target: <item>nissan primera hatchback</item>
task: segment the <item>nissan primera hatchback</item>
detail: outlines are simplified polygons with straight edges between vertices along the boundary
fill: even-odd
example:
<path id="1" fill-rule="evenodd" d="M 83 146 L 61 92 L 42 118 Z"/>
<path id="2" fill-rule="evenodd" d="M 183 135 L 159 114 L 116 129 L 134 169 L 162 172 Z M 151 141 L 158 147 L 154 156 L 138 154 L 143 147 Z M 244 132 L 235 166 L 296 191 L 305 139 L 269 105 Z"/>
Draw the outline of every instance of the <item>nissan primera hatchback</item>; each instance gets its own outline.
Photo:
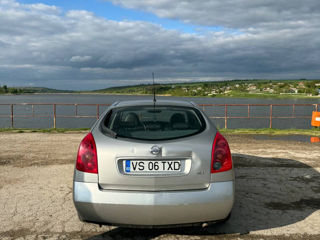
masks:
<path id="1" fill-rule="evenodd" d="M 234 175 L 232 159 L 227 141 L 219 132 L 207 116 L 193 103 L 173 101 L 159 101 L 155 103 L 151 101 L 130 101 L 115 103 L 106 110 L 81 142 L 78 152 L 74 176 L 73 198 L 80 220 L 99 224 L 155 227 L 160 226 L 208 223 L 227 219 L 231 211 L 234 201 Z"/>

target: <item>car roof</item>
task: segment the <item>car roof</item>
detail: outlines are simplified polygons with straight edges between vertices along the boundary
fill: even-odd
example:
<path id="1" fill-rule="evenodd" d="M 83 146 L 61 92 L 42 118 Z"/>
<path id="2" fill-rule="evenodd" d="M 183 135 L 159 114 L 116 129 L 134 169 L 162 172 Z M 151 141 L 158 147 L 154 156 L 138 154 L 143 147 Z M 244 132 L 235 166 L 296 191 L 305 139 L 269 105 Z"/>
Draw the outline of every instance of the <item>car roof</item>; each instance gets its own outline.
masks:
<path id="1" fill-rule="evenodd" d="M 117 102 L 112 105 L 113 107 L 117 107 L 136 106 L 153 106 L 154 104 L 153 100 L 151 99 L 149 100 L 141 100 L 123 101 Z M 167 100 L 160 100 L 160 99 L 156 101 L 155 106 L 159 105 L 174 106 L 195 107 L 197 106 L 194 103 L 185 101 Z"/>

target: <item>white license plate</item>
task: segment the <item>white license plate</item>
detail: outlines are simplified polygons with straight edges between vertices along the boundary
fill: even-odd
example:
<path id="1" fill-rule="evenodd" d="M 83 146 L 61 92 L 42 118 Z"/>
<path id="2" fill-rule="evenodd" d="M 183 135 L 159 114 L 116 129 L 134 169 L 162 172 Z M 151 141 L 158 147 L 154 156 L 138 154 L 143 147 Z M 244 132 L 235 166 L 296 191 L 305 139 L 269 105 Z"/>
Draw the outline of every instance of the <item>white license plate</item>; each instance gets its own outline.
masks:
<path id="1" fill-rule="evenodd" d="M 168 160 L 162 161 L 152 161 L 132 160 L 125 160 L 124 163 L 124 171 L 129 174 L 132 173 L 142 173 L 153 172 L 151 173 L 160 172 L 164 172 L 164 173 L 168 172 L 172 173 L 173 172 L 180 172 L 181 170 L 181 162 L 176 160 L 174 161 L 166 161 Z"/>

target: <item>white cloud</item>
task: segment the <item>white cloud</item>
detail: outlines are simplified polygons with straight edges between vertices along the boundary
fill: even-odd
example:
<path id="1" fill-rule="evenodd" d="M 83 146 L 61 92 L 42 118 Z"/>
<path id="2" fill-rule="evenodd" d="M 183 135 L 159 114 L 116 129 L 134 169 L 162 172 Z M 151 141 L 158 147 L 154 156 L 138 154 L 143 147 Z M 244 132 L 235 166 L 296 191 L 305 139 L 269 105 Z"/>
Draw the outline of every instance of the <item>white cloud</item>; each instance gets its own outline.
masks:
<path id="1" fill-rule="evenodd" d="M 252 27 L 260 27 L 263 25 L 274 24 L 289 25 L 297 21 L 312 22 L 317 22 L 320 18 L 320 5 L 318 0 L 268 0 L 208 0 L 204 1 L 184 0 L 159 0 L 155 1 L 149 0 L 108 0 L 128 8 L 134 8 L 152 12 L 160 17 L 178 19 L 186 22 L 208 26 L 222 26 L 230 28 L 242 28 L 246 29 Z"/>
<path id="2" fill-rule="evenodd" d="M 90 56 L 72 56 L 70 60 L 72 62 L 86 62 L 92 59 L 92 57 Z"/>
<path id="3" fill-rule="evenodd" d="M 43 12 L 57 14 L 61 13 L 61 11 L 58 7 L 54 6 L 51 6 L 40 3 L 36 3 L 38 4 L 33 4 L 21 5 L 23 6 L 27 9 L 33 11 Z"/>

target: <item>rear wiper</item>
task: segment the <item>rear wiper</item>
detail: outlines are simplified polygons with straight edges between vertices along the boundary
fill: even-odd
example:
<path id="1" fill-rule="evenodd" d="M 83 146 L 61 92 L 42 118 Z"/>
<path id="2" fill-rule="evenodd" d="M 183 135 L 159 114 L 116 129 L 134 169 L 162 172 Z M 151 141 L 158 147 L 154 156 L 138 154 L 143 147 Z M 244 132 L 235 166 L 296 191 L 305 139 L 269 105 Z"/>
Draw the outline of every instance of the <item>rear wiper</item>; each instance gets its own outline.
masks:
<path id="1" fill-rule="evenodd" d="M 108 128 L 106 128 L 106 132 L 111 136 L 114 138 L 118 138 L 117 137 L 118 134 L 112 130 Z"/>
<path id="2" fill-rule="evenodd" d="M 153 113 L 160 113 L 163 111 L 159 109 L 152 109 L 154 110 L 149 110 L 146 112 Z"/>
<path id="3" fill-rule="evenodd" d="M 107 134 L 114 138 L 117 138 L 118 134 L 112 130 L 108 128 L 103 125 L 101 125 L 102 131 Z"/>

